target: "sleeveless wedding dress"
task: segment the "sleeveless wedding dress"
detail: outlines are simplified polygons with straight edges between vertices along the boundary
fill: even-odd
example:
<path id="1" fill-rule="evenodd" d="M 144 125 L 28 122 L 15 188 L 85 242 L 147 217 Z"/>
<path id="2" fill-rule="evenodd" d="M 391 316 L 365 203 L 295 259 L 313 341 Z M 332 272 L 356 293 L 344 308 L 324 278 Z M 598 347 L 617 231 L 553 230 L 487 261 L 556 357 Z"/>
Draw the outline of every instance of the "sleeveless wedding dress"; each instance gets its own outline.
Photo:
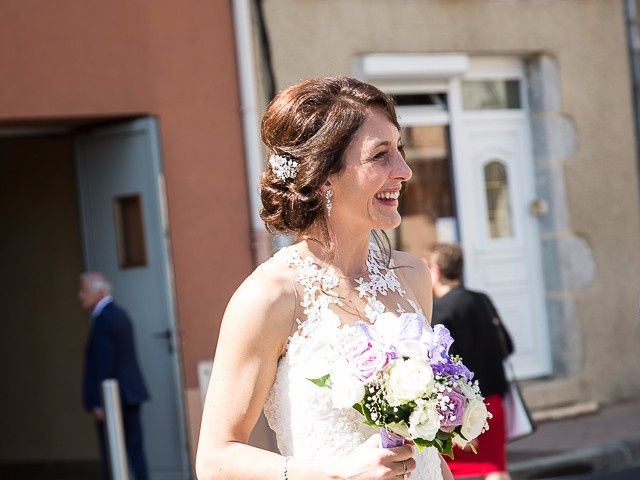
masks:
<path id="1" fill-rule="evenodd" d="M 343 303 L 335 290 L 341 280 L 333 268 L 320 266 L 310 255 L 303 259 L 293 247 L 284 247 L 274 257 L 274 261 L 282 261 L 296 270 L 296 288 L 301 290 L 301 318 L 297 318 L 298 329 L 289 339 L 286 352 L 279 360 L 275 380 L 264 406 L 264 412 L 270 426 L 275 433 L 280 454 L 298 458 L 331 461 L 351 452 L 379 430 L 363 424 L 361 415 L 352 408 L 338 409 L 333 406 L 329 389 L 319 387 L 307 379 L 325 376 L 336 357 L 337 345 L 348 340 L 355 330 L 351 325 L 343 324 L 332 305 L 339 306 Z M 366 301 L 365 314 L 368 320 L 373 322 L 378 315 L 388 309 L 378 298 L 383 295 L 388 303 L 395 295 L 397 313 L 412 311 L 421 313 L 420 307 L 406 296 L 393 268 L 386 268 L 382 253 L 375 244 L 370 244 L 367 265 L 369 279 L 358 278 L 356 289 L 360 297 Z M 415 459 L 418 465 L 409 477 L 413 480 L 442 480 L 440 458 L 435 448 L 426 448 L 422 454 L 416 450 Z"/>

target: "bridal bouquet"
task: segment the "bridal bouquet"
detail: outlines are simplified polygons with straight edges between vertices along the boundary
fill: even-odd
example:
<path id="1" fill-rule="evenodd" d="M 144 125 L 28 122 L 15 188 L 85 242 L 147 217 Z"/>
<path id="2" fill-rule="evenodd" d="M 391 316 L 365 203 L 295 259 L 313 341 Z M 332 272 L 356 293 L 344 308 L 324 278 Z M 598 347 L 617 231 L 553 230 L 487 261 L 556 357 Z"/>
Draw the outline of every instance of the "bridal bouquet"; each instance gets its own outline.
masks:
<path id="1" fill-rule="evenodd" d="M 477 381 L 473 382 L 473 374 L 462 362 L 460 356 L 450 356 L 449 349 L 454 340 L 445 326 L 437 325 L 432 329 L 422 314 L 403 313 L 399 316 L 392 313 L 383 313 L 378 316 L 374 324 L 358 322 L 339 347 L 339 359 L 324 376 L 309 379 L 318 386 L 330 388 L 332 401 L 336 408 L 354 408 L 363 416 L 365 424 L 381 428 L 382 447 L 400 446 L 406 438 L 411 438 L 420 451 L 431 445 L 453 459 L 453 443 L 464 446 L 489 427 L 487 421 L 491 416 L 483 401 Z"/>

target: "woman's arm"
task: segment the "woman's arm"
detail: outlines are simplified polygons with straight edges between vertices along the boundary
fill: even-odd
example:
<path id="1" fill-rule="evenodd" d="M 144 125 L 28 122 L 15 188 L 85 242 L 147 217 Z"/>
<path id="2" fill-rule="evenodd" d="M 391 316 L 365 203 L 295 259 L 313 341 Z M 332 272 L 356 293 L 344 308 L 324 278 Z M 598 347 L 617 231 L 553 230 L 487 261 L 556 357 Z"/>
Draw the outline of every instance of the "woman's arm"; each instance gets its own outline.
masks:
<path id="1" fill-rule="evenodd" d="M 443 480 L 455 480 L 455 479 L 448 465 L 442 456 L 440 455 L 441 466 L 442 472 Z"/>
<path id="2" fill-rule="evenodd" d="M 279 455 L 247 445 L 249 436 L 257 421 L 270 388 L 274 380 L 278 361 L 294 322 L 294 297 L 284 279 L 276 277 L 264 264 L 250 276 L 238 289 L 229 302 L 222 321 L 212 372 L 204 407 L 196 461 L 196 471 L 199 480 L 222 479 L 281 479 L 284 471 L 284 458 Z"/>

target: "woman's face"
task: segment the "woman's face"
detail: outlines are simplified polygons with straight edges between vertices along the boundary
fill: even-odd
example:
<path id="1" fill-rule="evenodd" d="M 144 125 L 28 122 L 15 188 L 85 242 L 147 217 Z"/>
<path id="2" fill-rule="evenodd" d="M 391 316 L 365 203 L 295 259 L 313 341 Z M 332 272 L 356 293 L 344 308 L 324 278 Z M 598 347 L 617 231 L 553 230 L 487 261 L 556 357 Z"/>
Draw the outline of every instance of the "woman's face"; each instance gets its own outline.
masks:
<path id="1" fill-rule="evenodd" d="M 399 133 L 396 127 L 388 118 L 384 110 L 378 107 L 373 107 L 345 152 L 345 166 L 342 171 L 329 177 L 329 187 L 333 190 L 332 207 L 330 220 L 345 222 L 352 228 L 357 230 L 388 229 L 397 227 L 401 220 L 397 207 L 402 182 L 407 181 L 411 178 L 412 173 L 401 153 L 402 146 Z"/>

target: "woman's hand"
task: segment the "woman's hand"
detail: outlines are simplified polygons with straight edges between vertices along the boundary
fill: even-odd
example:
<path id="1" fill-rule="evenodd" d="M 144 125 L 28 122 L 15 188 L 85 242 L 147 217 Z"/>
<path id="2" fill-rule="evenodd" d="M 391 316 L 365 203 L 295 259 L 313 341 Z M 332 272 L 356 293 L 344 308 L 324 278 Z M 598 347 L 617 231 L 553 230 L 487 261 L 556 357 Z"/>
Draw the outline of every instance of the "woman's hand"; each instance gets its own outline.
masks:
<path id="1" fill-rule="evenodd" d="M 412 444 L 393 448 L 380 448 L 380 434 L 375 434 L 352 452 L 339 460 L 333 471 L 338 478 L 348 480 L 371 480 L 403 478 L 405 474 L 409 475 L 416 467 L 416 463 L 413 457 L 414 453 Z"/>

